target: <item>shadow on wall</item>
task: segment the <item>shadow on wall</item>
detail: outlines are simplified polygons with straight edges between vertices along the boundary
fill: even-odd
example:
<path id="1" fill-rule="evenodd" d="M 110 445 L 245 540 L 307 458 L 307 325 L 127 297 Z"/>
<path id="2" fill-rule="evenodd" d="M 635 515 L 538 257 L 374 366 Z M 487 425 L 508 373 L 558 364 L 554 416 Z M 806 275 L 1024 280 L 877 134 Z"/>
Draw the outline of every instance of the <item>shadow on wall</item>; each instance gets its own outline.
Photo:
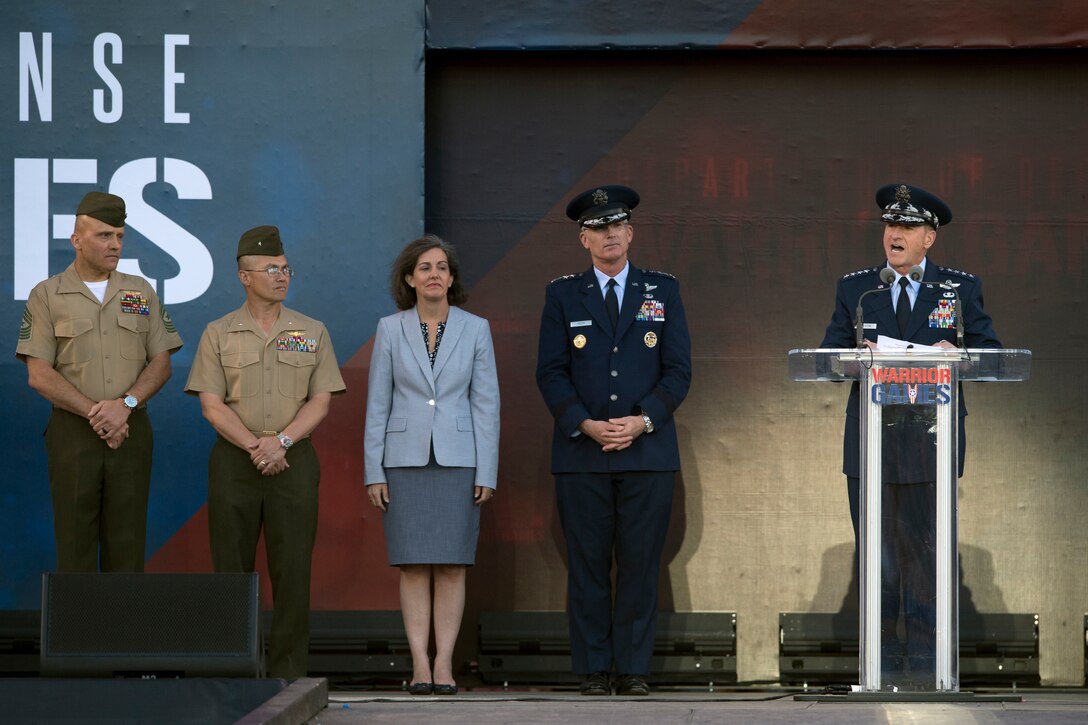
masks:
<path id="1" fill-rule="evenodd" d="M 697 470 L 679 471 L 676 476 L 669 527 L 663 551 L 659 579 L 658 611 L 673 612 L 691 612 L 691 593 L 687 575 L 687 565 L 701 540 L 703 527 L 701 496 L 702 491 Z M 551 522 L 551 536 L 557 553 L 565 568 L 567 564 L 566 544 L 558 515 L 554 515 Z M 681 450 L 681 460 L 694 460 L 687 431 L 680 427 L 678 431 Z M 686 504 L 689 489 L 696 497 L 690 519 Z M 615 574 L 615 566 L 613 562 L 613 585 Z"/>
<path id="2" fill-rule="evenodd" d="M 813 612 L 837 612 L 847 616 L 857 617 L 858 611 L 858 597 L 857 558 L 853 543 L 846 543 L 831 547 L 823 553 L 821 563 L 821 577 L 808 611 Z M 1007 613 L 1008 609 L 1000 589 L 996 584 L 992 555 L 984 548 L 959 544 L 959 604 L 961 616 L 974 614 L 983 611 L 989 613 Z"/>
<path id="3" fill-rule="evenodd" d="M 698 466 L 690 465 L 678 474 L 671 520 L 664 550 L 659 588 L 659 611 L 687 612 L 692 610 L 691 590 L 688 575 L 690 561 L 698 549 L 703 536 L 704 526 L 703 486 Z M 688 427 L 677 424 L 677 431 L 681 461 L 697 461 Z M 692 507 L 687 507 L 690 496 Z"/>

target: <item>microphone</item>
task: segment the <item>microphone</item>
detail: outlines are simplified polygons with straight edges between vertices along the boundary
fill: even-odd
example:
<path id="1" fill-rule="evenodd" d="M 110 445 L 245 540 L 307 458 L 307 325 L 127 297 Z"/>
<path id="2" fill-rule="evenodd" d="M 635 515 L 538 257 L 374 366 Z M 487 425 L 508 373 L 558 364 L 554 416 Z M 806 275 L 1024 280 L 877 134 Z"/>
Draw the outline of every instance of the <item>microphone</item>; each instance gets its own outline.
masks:
<path id="1" fill-rule="evenodd" d="M 864 348 L 864 337 L 863 314 L 862 301 L 866 296 L 875 292 L 880 292 L 888 290 L 885 285 L 890 285 L 897 275 L 890 267 L 884 267 L 879 274 L 880 279 L 883 285 L 874 289 L 868 290 L 862 293 L 859 297 L 856 308 L 855 329 L 855 338 L 857 348 Z M 921 275 L 921 268 L 917 268 Z"/>

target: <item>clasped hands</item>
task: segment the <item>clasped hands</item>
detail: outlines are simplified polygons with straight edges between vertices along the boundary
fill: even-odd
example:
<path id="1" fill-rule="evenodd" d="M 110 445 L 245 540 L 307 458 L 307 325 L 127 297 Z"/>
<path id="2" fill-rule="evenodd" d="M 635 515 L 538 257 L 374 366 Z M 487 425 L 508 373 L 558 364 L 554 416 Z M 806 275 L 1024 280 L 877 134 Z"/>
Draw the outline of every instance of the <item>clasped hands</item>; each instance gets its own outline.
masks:
<path id="1" fill-rule="evenodd" d="M 95 433 L 106 442 L 109 448 L 117 450 L 129 435 L 128 417 L 131 411 L 120 399 L 108 399 L 94 404 L 88 414 L 88 421 Z"/>
<path id="2" fill-rule="evenodd" d="M 286 459 L 286 452 L 277 436 L 264 436 L 245 446 L 251 455 L 251 460 L 259 472 L 265 476 L 274 476 L 290 467 Z"/>
<path id="3" fill-rule="evenodd" d="M 609 452 L 622 450 L 630 446 L 645 430 L 645 422 L 641 414 L 605 420 L 586 419 L 579 426 L 579 430 L 601 445 L 602 451 Z"/>

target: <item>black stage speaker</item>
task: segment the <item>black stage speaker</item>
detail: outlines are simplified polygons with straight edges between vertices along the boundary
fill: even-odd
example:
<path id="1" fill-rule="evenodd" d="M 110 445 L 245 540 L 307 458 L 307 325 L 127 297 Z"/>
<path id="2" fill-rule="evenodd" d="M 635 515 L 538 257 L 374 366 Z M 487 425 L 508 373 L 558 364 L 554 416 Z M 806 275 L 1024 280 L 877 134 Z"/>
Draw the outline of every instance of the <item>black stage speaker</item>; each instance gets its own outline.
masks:
<path id="1" fill-rule="evenodd" d="M 45 573 L 43 577 L 41 628 L 41 671 L 43 675 L 108 677 L 135 676 L 259 677 L 263 676 L 258 574 Z"/>
<path id="2" fill-rule="evenodd" d="M 40 668 L 40 625 L 41 619 L 39 610 L 0 610 L 0 676 L 38 676 Z"/>
<path id="3" fill-rule="evenodd" d="M 1040 685 L 1038 634 L 1038 615 L 1013 613 L 961 613 L 959 625 L 959 662 L 960 682 L 967 685 L 1036 686 Z M 825 685 L 830 684 L 857 684 L 859 676 L 859 623 L 857 613 L 780 613 L 780 683 L 785 684 Z"/>
<path id="4" fill-rule="evenodd" d="M 319 610 L 310 612 L 310 639 L 308 669 L 310 676 L 327 677 L 331 682 L 380 681 L 391 681 L 399 683 L 410 679 L 413 669 L 409 646 L 400 611 L 345 611 Z"/>
<path id="5" fill-rule="evenodd" d="M 552 684 L 573 684 L 579 682 L 582 676 L 571 673 L 568 621 L 566 612 L 482 612 L 479 618 L 479 671 L 485 681 L 495 683 Z M 704 612 L 682 613 L 659 612 L 649 680 L 655 684 L 701 685 L 736 682 L 736 614 L 732 612 Z"/>

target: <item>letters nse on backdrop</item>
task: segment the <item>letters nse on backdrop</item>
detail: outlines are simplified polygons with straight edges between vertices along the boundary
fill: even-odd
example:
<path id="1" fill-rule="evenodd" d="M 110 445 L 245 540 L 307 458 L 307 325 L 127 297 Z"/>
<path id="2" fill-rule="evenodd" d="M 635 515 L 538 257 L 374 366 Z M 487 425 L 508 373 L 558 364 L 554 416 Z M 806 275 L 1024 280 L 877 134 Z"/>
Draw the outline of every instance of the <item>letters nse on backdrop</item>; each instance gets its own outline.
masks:
<path id="1" fill-rule="evenodd" d="M 0 422 L 7 473 L 0 500 L 0 609 L 34 609 L 40 604 L 40 573 L 56 565 L 43 433 L 50 405 L 27 387 L 25 367 L 13 354 L 27 294 L 38 281 L 61 272 L 75 258 L 69 239 L 79 198 L 89 190 L 108 190 L 127 199 L 128 216 L 121 271 L 143 275 L 156 287 L 186 343 L 173 358 L 173 377 L 150 405 L 156 443 L 148 525 L 149 560 L 180 532 L 206 546 L 207 528 L 187 523 L 201 510 L 207 495 L 207 457 L 215 435 L 200 413 L 198 400 L 181 392 L 204 325 L 240 305 L 244 297 L 236 275 L 235 248 L 241 232 L 260 223 L 280 226 L 291 265 L 299 270 L 286 304 L 327 323 L 342 367 L 371 339 L 378 318 L 394 309 L 386 290 L 386 261 L 422 230 L 423 82 L 424 0 L 390 3 L 325 2 L 275 5 L 193 1 L 182 7 L 166 2 L 116 2 L 107 6 L 51 0 L 6 4 L 0 12 L 2 70 L 0 80 L 0 186 L 9 202 L 0 205 L 0 268 L 3 273 L 1 330 L 7 330 L 0 370 L 8 412 Z M 362 408 L 335 404 L 323 427 L 361 443 Z M 330 479 L 361 488 L 361 473 L 324 459 L 323 498 L 330 493 Z M 360 393 L 366 377 L 344 370 L 349 387 Z"/>

